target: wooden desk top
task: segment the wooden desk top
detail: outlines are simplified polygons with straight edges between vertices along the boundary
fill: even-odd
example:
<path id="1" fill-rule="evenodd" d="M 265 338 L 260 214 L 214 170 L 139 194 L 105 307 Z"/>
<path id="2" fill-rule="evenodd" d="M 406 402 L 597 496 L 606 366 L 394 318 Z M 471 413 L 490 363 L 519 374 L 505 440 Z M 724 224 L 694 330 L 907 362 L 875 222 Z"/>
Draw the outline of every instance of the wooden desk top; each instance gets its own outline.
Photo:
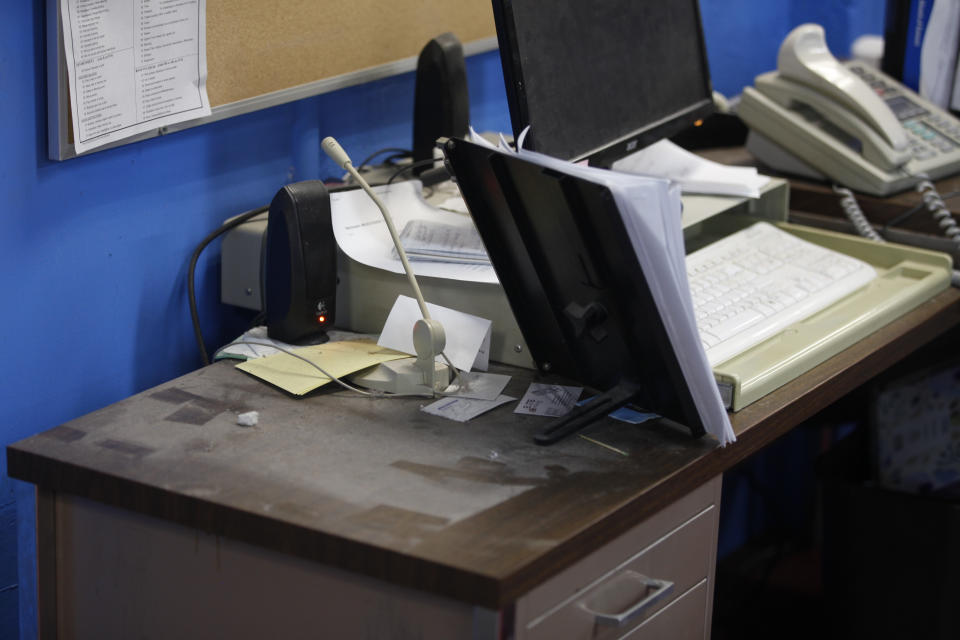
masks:
<path id="1" fill-rule="evenodd" d="M 462 425 L 419 412 L 422 399 L 373 400 L 337 391 L 294 400 L 222 361 L 7 447 L 9 474 L 45 489 L 81 496 L 337 567 L 490 608 L 502 606 L 765 445 L 874 375 L 960 322 L 960 292 L 952 288 L 848 350 L 732 417 L 739 442 L 720 450 L 711 439 L 696 440 L 664 426 L 632 426 L 609 420 L 592 428 L 591 435 L 629 452 L 627 457 L 574 436 L 548 448 L 532 444 L 531 435 L 545 426 L 544 418 L 514 415 L 510 404 Z M 519 398 L 533 373 L 511 370 L 516 376 L 506 392 Z M 257 427 L 237 426 L 236 413 L 257 409 L 261 416 Z"/>

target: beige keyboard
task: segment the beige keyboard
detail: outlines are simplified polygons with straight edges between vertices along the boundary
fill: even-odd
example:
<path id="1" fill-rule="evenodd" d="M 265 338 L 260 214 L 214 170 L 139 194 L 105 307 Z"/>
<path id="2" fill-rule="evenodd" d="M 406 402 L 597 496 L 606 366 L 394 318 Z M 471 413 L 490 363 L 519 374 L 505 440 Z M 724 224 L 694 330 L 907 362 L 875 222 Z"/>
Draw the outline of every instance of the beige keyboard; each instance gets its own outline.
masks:
<path id="1" fill-rule="evenodd" d="M 687 256 L 686 263 L 695 310 L 696 320 L 702 343 L 711 366 L 721 363 L 821 310 L 869 283 L 877 274 L 874 268 L 865 262 L 806 241 L 765 222 L 759 222 Z"/>

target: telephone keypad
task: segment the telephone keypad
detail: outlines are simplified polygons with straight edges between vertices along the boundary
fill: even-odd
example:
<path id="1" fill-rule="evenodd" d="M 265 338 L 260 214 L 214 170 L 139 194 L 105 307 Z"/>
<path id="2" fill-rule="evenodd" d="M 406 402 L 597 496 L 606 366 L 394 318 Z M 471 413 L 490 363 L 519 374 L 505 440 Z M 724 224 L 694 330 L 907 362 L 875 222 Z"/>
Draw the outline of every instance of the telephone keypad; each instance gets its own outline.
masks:
<path id="1" fill-rule="evenodd" d="M 863 80 L 880 95 L 902 123 L 909 136 L 911 154 L 918 160 L 924 160 L 933 157 L 939 153 L 948 153 L 960 145 L 960 126 L 956 122 L 934 114 L 910 99 L 895 87 L 861 66 L 849 65 L 849 69 Z"/>
<path id="2" fill-rule="evenodd" d="M 918 120 L 908 120 L 903 123 L 904 129 L 908 132 L 911 153 L 917 159 L 922 160 L 930 158 L 940 153 L 946 153 L 952 151 L 957 145 L 954 141 L 944 135 L 943 131 L 950 132 L 951 127 L 942 119 L 932 119 L 928 121 Z M 936 125 L 936 129 L 931 127 Z"/>

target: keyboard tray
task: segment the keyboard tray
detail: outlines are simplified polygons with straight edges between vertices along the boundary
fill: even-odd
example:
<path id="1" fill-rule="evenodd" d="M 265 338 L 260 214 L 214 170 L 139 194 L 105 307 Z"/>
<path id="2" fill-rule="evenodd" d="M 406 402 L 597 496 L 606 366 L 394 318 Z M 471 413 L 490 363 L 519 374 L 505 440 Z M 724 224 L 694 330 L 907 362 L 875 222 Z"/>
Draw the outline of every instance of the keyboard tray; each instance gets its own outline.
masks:
<path id="1" fill-rule="evenodd" d="M 863 260 L 878 269 L 878 277 L 865 287 L 737 356 L 715 366 L 714 371 L 723 400 L 728 409 L 738 411 L 845 349 L 949 287 L 952 264 L 950 257 L 942 253 L 891 243 L 877 243 L 855 236 L 786 223 L 775 223 L 781 228 L 809 241 Z"/>

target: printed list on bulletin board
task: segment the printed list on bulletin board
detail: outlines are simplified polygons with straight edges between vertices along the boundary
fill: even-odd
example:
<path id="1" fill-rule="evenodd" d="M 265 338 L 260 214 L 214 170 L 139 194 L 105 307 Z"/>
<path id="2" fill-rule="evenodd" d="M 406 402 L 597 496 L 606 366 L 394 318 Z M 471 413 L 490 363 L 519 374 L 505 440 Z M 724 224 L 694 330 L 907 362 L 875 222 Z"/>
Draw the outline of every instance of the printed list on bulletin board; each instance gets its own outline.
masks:
<path id="1" fill-rule="evenodd" d="M 210 106 L 206 88 L 206 0 L 60 0 L 65 53 L 68 74 L 75 150 L 80 153 L 148 131 L 209 115 Z"/>

